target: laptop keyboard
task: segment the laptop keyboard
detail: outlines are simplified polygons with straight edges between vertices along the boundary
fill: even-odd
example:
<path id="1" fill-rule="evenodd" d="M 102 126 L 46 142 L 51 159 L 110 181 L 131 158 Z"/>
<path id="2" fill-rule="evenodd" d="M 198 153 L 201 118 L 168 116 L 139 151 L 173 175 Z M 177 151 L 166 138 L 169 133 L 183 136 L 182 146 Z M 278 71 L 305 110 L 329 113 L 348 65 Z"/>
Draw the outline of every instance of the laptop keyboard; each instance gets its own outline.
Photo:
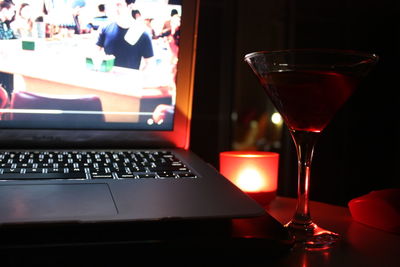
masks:
<path id="1" fill-rule="evenodd" d="M 189 178 L 196 178 L 196 175 L 181 161 L 170 152 L 166 151 L 57 151 L 13 152 L 0 152 L 0 180 L 35 180 L 58 179 L 152 179 Z"/>

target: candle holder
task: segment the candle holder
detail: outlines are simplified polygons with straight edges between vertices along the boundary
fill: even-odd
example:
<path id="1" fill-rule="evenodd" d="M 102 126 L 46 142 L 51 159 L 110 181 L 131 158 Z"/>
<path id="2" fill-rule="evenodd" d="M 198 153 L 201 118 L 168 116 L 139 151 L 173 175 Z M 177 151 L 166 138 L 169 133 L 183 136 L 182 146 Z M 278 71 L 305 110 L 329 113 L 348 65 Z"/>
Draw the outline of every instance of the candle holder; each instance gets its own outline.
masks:
<path id="1" fill-rule="evenodd" d="M 278 181 L 279 154 L 272 152 L 250 151 L 227 151 L 220 153 L 220 170 L 221 174 L 259 203 L 262 205 L 266 205 L 276 197 Z"/>

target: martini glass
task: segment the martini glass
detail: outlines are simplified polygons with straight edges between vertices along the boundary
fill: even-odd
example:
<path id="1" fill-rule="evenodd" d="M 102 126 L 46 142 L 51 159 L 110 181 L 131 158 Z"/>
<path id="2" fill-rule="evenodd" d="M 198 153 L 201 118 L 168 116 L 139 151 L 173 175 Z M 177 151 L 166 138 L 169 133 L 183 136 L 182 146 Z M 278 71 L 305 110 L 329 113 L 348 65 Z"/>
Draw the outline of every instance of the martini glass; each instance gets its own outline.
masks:
<path id="1" fill-rule="evenodd" d="M 371 69 L 378 59 L 376 55 L 354 51 L 340 50 L 316 50 L 306 49 L 302 50 L 264 51 L 247 54 L 245 60 L 251 68 L 273 103 L 283 118 L 289 130 L 296 147 L 298 162 L 298 197 L 296 211 L 291 221 L 285 225 L 293 237 L 297 245 L 308 250 L 329 249 L 339 238 L 339 234 L 323 229 L 315 224 L 311 218 L 309 204 L 309 190 L 311 166 L 314 148 L 320 134 L 341 107 L 353 93 L 361 80 Z"/>

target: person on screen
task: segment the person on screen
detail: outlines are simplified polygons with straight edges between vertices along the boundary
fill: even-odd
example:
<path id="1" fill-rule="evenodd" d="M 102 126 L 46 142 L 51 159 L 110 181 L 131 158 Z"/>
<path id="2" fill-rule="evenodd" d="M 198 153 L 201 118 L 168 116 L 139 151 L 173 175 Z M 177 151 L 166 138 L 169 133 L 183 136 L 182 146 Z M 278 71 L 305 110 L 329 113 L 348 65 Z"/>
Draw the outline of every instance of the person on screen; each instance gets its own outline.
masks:
<path id="1" fill-rule="evenodd" d="M 19 38 L 32 37 L 33 33 L 33 26 L 34 22 L 32 16 L 32 11 L 31 6 L 27 3 L 22 3 L 17 14 L 16 13 L 16 18 L 11 24 L 11 28 L 13 29 L 15 37 Z"/>
<path id="2" fill-rule="evenodd" d="M 84 9 L 86 8 L 86 0 L 74 0 L 72 4 L 72 10 L 73 8 L 72 15 L 74 23 L 74 33 L 77 34 L 81 34 L 90 33 L 91 28 L 88 24 L 90 23 L 85 23 L 85 19 L 82 13 L 84 13 Z"/>
<path id="3" fill-rule="evenodd" d="M 151 38 L 145 30 L 135 22 L 132 16 L 130 5 L 131 5 L 136 1 L 132 0 L 112 0 L 116 13 L 115 21 L 104 27 L 101 31 L 97 42 L 97 46 L 108 55 L 115 55 L 115 60 L 114 65 L 116 66 L 135 69 L 145 68 L 148 64 L 148 60 L 154 56 L 153 48 Z M 142 59 L 144 64 L 141 66 Z"/>
<path id="4" fill-rule="evenodd" d="M 167 123 L 168 124 L 173 122 L 174 108 L 174 106 L 172 105 L 161 104 L 157 106 L 153 112 L 152 118 L 153 122 L 157 124 L 158 125 L 165 124 Z"/>
<path id="5" fill-rule="evenodd" d="M 15 7 L 12 1 L 0 1 L 0 40 L 4 40 L 15 39 L 15 35 L 13 31 L 10 26 L 10 24 L 12 21 L 15 15 Z"/>
<path id="6" fill-rule="evenodd" d="M 173 67 L 172 72 L 175 81 L 175 78 L 177 70 L 176 68 L 178 60 L 179 45 L 180 35 L 180 29 L 181 19 L 176 9 L 172 9 L 170 15 L 170 20 L 166 21 L 164 24 L 162 32 L 158 37 L 159 38 L 164 38 L 167 43 L 168 43 L 171 53 L 171 63 Z"/>
<path id="7" fill-rule="evenodd" d="M 98 10 L 98 13 L 89 24 L 89 28 L 90 26 L 93 30 L 97 30 L 96 31 L 100 29 L 105 25 L 107 24 L 109 18 L 108 17 L 106 13 L 105 4 L 101 4 L 97 6 Z"/>
<path id="8" fill-rule="evenodd" d="M 141 18 L 141 12 L 139 10 L 135 9 L 131 11 L 132 17 L 136 20 Z"/>

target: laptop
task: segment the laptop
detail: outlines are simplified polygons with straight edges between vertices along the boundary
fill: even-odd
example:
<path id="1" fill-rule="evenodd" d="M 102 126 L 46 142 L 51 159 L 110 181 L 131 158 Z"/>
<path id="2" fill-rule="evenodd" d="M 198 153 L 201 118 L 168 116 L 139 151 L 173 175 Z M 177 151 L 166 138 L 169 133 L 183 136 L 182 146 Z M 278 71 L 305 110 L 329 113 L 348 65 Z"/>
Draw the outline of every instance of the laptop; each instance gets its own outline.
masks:
<path id="1" fill-rule="evenodd" d="M 199 1 L 189 0 L 165 1 L 143 0 L 128 4 L 124 1 L 89 1 L 76 1 L 69 7 L 70 1 L 45 1 L 45 9 L 31 1 L 31 12 L 37 15 L 27 36 L 14 29 L 16 39 L 0 41 L 1 118 L 0 123 L 0 225 L 19 225 L 49 223 L 77 223 L 138 222 L 189 219 L 240 218 L 265 215 L 264 209 L 221 175 L 212 167 L 189 150 L 190 130 Z M 135 46 L 141 60 L 135 65 L 125 59 Z M 127 9 L 135 18 L 127 21 Z M 117 42 L 126 46 L 122 52 L 117 47 Z M 165 163 L 170 163 L 165 171 L 159 168 Z M 114 44 L 112 38 L 120 38 Z M 20 10 L 28 7 L 16 6 Z"/>

